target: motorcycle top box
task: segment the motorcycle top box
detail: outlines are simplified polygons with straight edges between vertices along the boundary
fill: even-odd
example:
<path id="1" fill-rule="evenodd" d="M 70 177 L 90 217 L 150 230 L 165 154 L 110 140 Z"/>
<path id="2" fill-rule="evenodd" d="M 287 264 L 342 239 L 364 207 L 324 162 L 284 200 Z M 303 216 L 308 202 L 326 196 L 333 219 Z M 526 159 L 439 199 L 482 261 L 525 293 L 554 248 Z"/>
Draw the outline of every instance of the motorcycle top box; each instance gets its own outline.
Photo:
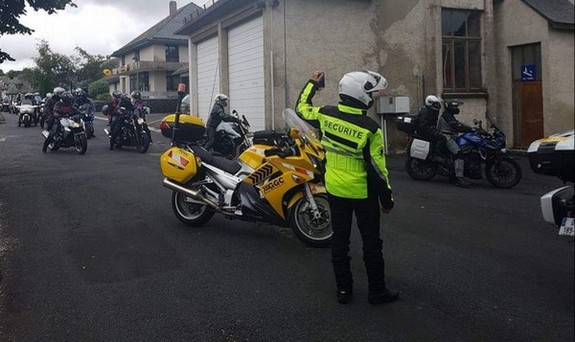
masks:
<path id="1" fill-rule="evenodd" d="M 205 124 L 201 118 L 190 114 L 179 114 L 179 129 L 177 132 L 175 137 L 176 141 L 182 141 L 193 142 L 201 140 L 205 133 Z M 172 114 L 165 117 L 162 121 L 160 125 L 161 132 L 164 137 L 172 138 L 176 115 Z"/>
<path id="2" fill-rule="evenodd" d="M 537 140 L 531 143 L 528 149 L 528 156 L 531 169 L 536 173 L 545 175 L 556 176 L 564 181 L 575 182 L 574 168 L 575 153 L 575 145 L 574 141 L 575 131 L 571 130 L 565 132 L 552 135 L 546 138 Z"/>

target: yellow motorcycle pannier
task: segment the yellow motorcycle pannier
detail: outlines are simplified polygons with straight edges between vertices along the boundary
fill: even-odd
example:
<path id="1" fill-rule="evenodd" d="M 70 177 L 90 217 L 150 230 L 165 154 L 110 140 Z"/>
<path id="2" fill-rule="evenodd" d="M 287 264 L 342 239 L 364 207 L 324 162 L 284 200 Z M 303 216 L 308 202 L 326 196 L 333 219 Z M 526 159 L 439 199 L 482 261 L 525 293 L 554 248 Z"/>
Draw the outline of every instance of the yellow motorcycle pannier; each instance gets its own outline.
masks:
<path id="1" fill-rule="evenodd" d="M 162 173 L 167 178 L 183 184 L 187 182 L 197 174 L 199 167 L 196 157 L 193 153 L 178 147 L 172 147 L 163 154 L 160 159 Z"/>
<path id="2" fill-rule="evenodd" d="M 201 118 L 190 114 L 180 114 L 179 119 L 180 126 L 176 138 L 175 136 L 176 141 L 189 141 L 191 142 L 201 140 L 205 133 L 205 124 Z M 165 117 L 160 124 L 160 127 L 162 135 L 168 138 L 172 138 L 172 134 L 175 123 L 176 114 L 172 114 Z"/>

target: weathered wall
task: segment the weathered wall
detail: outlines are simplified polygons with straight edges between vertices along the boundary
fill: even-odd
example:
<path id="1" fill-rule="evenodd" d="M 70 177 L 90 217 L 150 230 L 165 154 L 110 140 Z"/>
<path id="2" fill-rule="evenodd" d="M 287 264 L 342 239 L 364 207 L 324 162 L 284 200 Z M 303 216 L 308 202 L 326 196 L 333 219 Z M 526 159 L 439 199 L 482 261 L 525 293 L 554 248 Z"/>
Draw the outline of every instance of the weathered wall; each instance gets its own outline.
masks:
<path id="1" fill-rule="evenodd" d="M 574 87 L 575 81 L 574 72 L 575 74 L 574 59 L 575 54 L 574 47 L 574 33 L 567 31 L 551 31 L 549 35 L 549 51 L 552 51 L 547 58 L 549 64 L 548 81 L 543 84 L 550 90 L 546 94 L 547 98 L 543 98 L 546 104 L 544 112 L 544 129 L 545 135 L 556 133 L 575 127 L 575 110 L 574 97 L 575 91 Z"/>
<path id="2" fill-rule="evenodd" d="M 512 63 L 510 47 L 520 45 L 535 43 L 541 43 L 543 108 L 545 135 L 555 133 L 573 126 L 574 113 L 575 109 L 573 96 L 574 92 L 574 64 L 573 60 L 574 52 L 574 46 L 573 41 L 574 35 L 572 31 L 561 31 L 551 28 L 547 20 L 529 7 L 520 0 L 502 1 L 496 5 L 495 10 L 496 15 L 494 28 L 496 41 L 496 49 L 498 72 L 499 76 L 496 80 L 498 96 L 497 107 L 498 115 L 503 118 L 502 127 L 513 142 Z"/>

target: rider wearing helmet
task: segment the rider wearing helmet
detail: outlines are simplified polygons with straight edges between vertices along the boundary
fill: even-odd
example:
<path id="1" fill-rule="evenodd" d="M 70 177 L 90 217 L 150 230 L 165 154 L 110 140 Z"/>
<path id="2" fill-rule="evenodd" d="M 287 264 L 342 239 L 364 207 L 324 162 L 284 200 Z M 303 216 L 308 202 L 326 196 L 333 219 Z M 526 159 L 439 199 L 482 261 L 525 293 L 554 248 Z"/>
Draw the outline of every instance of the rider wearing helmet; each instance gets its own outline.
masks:
<path id="1" fill-rule="evenodd" d="M 450 153 L 454 155 L 455 186 L 467 186 L 471 184 L 464 179 L 464 159 L 460 149 L 455 140 L 460 132 L 461 133 L 474 132 L 473 128 L 465 124 L 458 121 L 454 116 L 460 113 L 459 105 L 463 103 L 455 99 L 444 101 L 444 108 L 445 108 L 438 121 L 438 128 L 445 137 L 446 139 L 446 146 Z"/>
<path id="2" fill-rule="evenodd" d="M 372 71 L 358 71 L 345 74 L 339 83 L 339 94 L 341 101 L 337 106 L 313 106 L 312 99 L 323 80 L 323 73 L 316 70 L 301 92 L 296 107 L 298 114 L 306 120 L 318 121 L 322 136 L 321 141 L 326 151 L 325 182 L 330 208 L 333 232 L 332 249 L 332 263 L 336 281 L 338 302 L 344 304 L 351 300 L 353 281 L 350 264 L 349 250 L 352 216 L 355 214 L 363 242 L 363 256 L 367 274 L 369 289 L 368 301 L 372 304 L 381 304 L 397 300 L 399 293 L 388 289 L 385 282 L 385 265 L 382 252 L 382 241 L 380 237 L 380 208 L 382 213 L 389 213 L 394 205 L 383 148 L 382 132 L 378 124 L 367 115 L 367 111 L 374 104 L 373 93 L 387 88 L 387 80 L 381 75 Z"/>
<path id="3" fill-rule="evenodd" d="M 239 122 L 239 119 L 233 116 L 226 113 L 225 108 L 227 105 L 228 97 L 223 94 L 217 94 L 214 99 L 214 104 L 210 113 L 206 127 L 206 132 L 208 140 L 204 148 L 209 151 L 215 142 L 216 134 L 216 129 L 221 122 L 222 121 Z"/>
<path id="4" fill-rule="evenodd" d="M 110 150 L 113 150 L 116 138 L 119 134 L 122 128 L 123 121 L 118 119 L 120 112 L 120 108 L 128 112 L 134 112 L 134 107 L 128 95 L 123 95 L 120 91 L 116 90 L 112 94 L 114 98 L 110 104 L 109 103 L 108 112 L 112 117 L 110 127 Z M 110 106 L 113 108 L 110 111 Z"/>
<path id="5" fill-rule="evenodd" d="M 78 87 L 75 91 L 74 104 L 75 107 L 80 108 L 82 105 L 87 104 L 91 104 L 91 102 L 89 98 L 88 99 L 88 95 L 83 89 L 79 88 Z"/>
<path id="6" fill-rule="evenodd" d="M 442 149 L 445 144 L 446 139 L 437 128 L 438 119 L 441 108 L 441 101 L 439 97 L 434 95 L 428 95 L 425 100 L 425 106 L 421 108 L 417 116 L 417 133 L 424 139 L 432 143 L 433 143 L 436 152 L 440 155 L 442 154 Z"/>
<path id="7" fill-rule="evenodd" d="M 134 110 L 138 117 L 143 118 L 145 121 L 146 108 L 145 110 L 146 104 L 146 102 L 142 99 L 140 91 L 133 91 L 130 96 L 132 100 L 131 100 L 134 107 Z"/>
<path id="8" fill-rule="evenodd" d="M 61 87 L 55 87 L 53 90 L 52 94 L 47 100 L 45 104 L 45 108 L 46 116 L 48 117 L 47 122 L 47 130 L 50 131 L 52 130 L 54 120 L 53 116 L 54 112 L 54 107 L 57 102 L 60 101 L 62 95 L 65 93 L 65 89 Z"/>
<path id="9" fill-rule="evenodd" d="M 57 87 L 54 91 L 54 95 L 50 98 L 53 99 L 57 96 L 59 97 L 59 101 L 56 102 L 53 107 L 52 117 L 51 118 L 52 122 L 48 124 L 50 128 L 48 129 L 50 132 L 48 136 L 45 140 L 43 145 L 42 152 L 46 153 L 47 147 L 53 142 L 55 134 L 57 130 L 58 124 L 54 125 L 55 120 L 60 118 L 62 116 L 67 116 L 75 111 L 76 109 L 73 105 L 73 96 L 68 92 L 61 92 Z M 60 94 L 62 95 L 55 95 Z"/>

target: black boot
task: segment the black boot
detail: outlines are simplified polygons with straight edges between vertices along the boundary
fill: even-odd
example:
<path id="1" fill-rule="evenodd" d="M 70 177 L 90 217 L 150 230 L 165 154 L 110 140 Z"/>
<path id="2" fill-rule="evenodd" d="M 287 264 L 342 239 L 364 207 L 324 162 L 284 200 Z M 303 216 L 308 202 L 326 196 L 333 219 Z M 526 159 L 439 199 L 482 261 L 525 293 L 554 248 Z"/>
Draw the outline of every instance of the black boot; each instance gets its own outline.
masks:
<path id="1" fill-rule="evenodd" d="M 350 301 L 352 297 L 353 291 L 352 289 L 342 289 L 338 288 L 337 293 L 337 299 L 338 303 L 342 304 L 346 304 Z"/>
<path id="2" fill-rule="evenodd" d="M 454 183 L 456 186 L 463 187 L 468 187 L 472 184 L 471 183 L 467 181 L 462 177 L 456 177 Z"/>
<path id="3" fill-rule="evenodd" d="M 384 290 L 376 292 L 370 292 L 368 296 L 368 302 L 371 304 L 375 305 L 393 302 L 399 299 L 399 293 L 396 291 L 385 288 Z"/>

